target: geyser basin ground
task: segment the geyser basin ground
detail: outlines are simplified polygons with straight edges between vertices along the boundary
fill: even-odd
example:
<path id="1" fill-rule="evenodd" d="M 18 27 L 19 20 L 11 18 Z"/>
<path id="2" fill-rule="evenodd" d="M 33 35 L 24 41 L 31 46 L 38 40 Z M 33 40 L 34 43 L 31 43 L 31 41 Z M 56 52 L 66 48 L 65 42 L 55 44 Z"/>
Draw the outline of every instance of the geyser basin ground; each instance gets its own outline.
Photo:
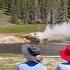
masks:
<path id="1" fill-rule="evenodd" d="M 28 40 L 24 37 L 23 38 L 20 34 L 20 36 L 16 35 L 2 35 L 4 34 L 0 35 L 0 44 L 6 44 L 19 43 L 25 43 L 30 41 Z M 22 38 L 21 39 L 21 37 L 22 37 Z"/>

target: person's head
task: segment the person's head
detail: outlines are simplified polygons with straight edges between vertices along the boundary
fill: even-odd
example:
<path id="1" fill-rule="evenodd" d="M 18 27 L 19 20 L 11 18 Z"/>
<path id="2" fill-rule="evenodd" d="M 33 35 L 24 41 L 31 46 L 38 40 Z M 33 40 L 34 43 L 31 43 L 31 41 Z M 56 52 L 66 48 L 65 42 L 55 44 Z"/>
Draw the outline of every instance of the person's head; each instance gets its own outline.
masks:
<path id="1" fill-rule="evenodd" d="M 69 62 L 70 62 L 70 45 L 67 45 L 65 48 L 60 51 L 60 54 L 63 59 Z"/>
<path id="2" fill-rule="evenodd" d="M 40 50 L 39 45 L 32 44 L 28 43 L 30 44 L 23 44 L 22 47 L 22 52 L 28 61 L 32 61 L 39 62 L 42 60 L 41 52 L 41 48 Z"/>
<path id="3" fill-rule="evenodd" d="M 27 49 L 29 54 L 37 59 L 38 62 L 42 61 L 41 51 L 40 48 L 35 45 L 31 45 L 33 46 L 28 47 L 28 49 Z"/>

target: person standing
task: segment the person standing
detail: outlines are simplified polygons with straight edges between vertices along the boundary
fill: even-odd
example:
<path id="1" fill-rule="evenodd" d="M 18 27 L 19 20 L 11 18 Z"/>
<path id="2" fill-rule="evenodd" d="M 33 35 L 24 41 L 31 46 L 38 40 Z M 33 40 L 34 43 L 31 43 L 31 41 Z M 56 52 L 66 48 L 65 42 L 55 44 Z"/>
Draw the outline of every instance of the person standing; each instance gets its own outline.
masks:
<path id="1" fill-rule="evenodd" d="M 19 70 L 47 70 L 47 67 L 41 63 L 42 59 L 41 52 L 40 48 L 36 45 L 32 44 L 26 44 L 22 45 L 22 52 L 27 60 L 26 62 L 19 64 L 18 69 Z"/>
<path id="2" fill-rule="evenodd" d="M 58 64 L 56 68 L 56 70 L 70 70 L 70 45 L 68 45 L 60 51 L 60 55 L 62 59 L 63 58 L 65 61 L 61 63 Z"/>

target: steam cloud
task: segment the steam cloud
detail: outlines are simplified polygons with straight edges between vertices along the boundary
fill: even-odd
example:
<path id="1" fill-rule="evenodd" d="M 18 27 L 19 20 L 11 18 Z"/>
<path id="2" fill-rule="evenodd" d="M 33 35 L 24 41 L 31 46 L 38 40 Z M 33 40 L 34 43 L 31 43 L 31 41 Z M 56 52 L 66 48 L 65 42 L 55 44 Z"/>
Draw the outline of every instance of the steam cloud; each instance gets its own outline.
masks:
<path id="1" fill-rule="evenodd" d="M 47 26 L 43 32 L 40 32 L 30 33 L 29 36 L 32 37 L 36 38 L 40 40 L 46 39 L 53 40 L 63 40 L 67 38 L 70 38 L 70 23 L 68 22 L 63 22 L 63 23 L 52 25 L 52 29 L 49 24 L 48 26 Z"/>

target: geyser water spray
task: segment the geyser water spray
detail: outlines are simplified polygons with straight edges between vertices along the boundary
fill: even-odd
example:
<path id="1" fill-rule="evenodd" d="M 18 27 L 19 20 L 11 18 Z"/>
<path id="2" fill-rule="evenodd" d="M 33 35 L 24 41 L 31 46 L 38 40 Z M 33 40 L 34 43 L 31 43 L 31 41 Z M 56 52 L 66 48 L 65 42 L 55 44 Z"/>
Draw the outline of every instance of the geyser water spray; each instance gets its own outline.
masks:
<path id="1" fill-rule="evenodd" d="M 63 22 L 59 24 L 52 25 L 52 29 L 49 24 L 48 24 L 43 32 L 40 32 L 30 33 L 29 36 L 36 38 L 40 40 L 46 39 L 57 40 L 63 40 L 70 37 L 70 22 Z"/>

